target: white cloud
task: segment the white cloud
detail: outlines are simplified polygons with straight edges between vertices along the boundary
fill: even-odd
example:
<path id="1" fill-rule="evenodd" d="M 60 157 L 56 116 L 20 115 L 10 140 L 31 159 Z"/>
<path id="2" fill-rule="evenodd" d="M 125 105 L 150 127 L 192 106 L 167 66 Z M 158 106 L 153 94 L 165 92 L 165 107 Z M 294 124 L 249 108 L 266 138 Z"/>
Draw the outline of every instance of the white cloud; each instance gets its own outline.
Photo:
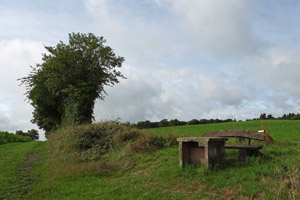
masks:
<path id="1" fill-rule="evenodd" d="M 300 89 L 298 86 L 300 79 L 300 67 L 299 55 L 300 51 L 297 49 L 285 48 L 280 46 L 276 46 L 268 51 L 266 54 L 260 57 L 256 58 L 253 64 L 253 69 L 252 73 L 256 74 L 256 76 L 264 81 L 272 90 L 276 91 L 281 92 L 299 99 L 300 97 Z"/>
<path id="2" fill-rule="evenodd" d="M 155 2 L 171 11 L 175 17 L 176 22 L 186 34 L 190 36 L 198 44 L 198 49 L 203 53 L 210 53 L 219 56 L 236 56 L 253 54 L 259 49 L 260 43 L 259 39 L 254 34 L 252 23 L 252 19 L 256 11 L 256 9 L 253 1 L 239 0 L 204 0 L 200 1 L 186 0 L 155 0 Z"/>
<path id="3" fill-rule="evenodd" d="M 25 131 L 32 128 L 36 128 L 36 126 L 30 123 L 31 118 L 32 108 L 25 99 L 24 92 L 25 94 L 25 86 L 20 86 L 20 82 L 17 79 L 24 77 L 28 75 L 30 71 L 30 65 L 35 65 L 35 63 L 39 63 L 41 60 L 41 55 L 44 51 L 43 45 L 39 42 L 31 41 L 27 40 L 13 40 L 9 41 L 1 40 L 0 43 L 0 67 L 1 73 L 0 86 L 0 130 L 9 130 L 7 131 L 23 130 Z"/>
<path id="4" fill-rule="evenodd" d="M 34 65 L 41 61 L 41 55 L 44 50 L 42 44 L 38 42 L 21 40 L 14 40 L 8 41 L 0 40 L 0 67 L 2 76 L 0 80 L 1 87 L 0 91 L 2 95 L 9 95 L 2 98 L 18 97 L 25 92 L 24 87 L 20 87 L 20 82 L 16 80 L 27 75 L 30 71 L 30 65 Z"/>
<path id="5" fill-rule="evenodd" d="M 148 18 L 144 18 L 138 15 L 135 10 L 133 10 L 125 6 L 127 4 L 117 3 L 113 1 L 101 0 L 102 1 L 92 0 L 86 0 L 85 5 L 93 19 L 96 32 L 104 37 L 108 42 L 116 51 L 119 54 L 125 56 L 126 60 L 132 63 L 134 62 L 143 65 L 147 65 L 163 61 L 166 57 L 171 56 L 175 52 L 171 48 L 172 39 L 174 39 L 174 32 L 162 25 L 163 21 L 155 21 Z M 138 3 L 142 3 L 142 1 Z"/>
<path id="6" fill-rule="evenodd" d="M 121 117 L 124 121 L 155 120 L 177 118 L 183 120 L 189 120 L 193 118 L 230 118 L 244 119 L 258 116 L 263 112 L 279 115 L 284 113 L 297 111 L 300 90 L 297 86 L 299 70 L 299 43 L 298 9 L 291 4 L 286 7 L 284 3 L 268 6 L 271 2 L 239 0 L 133 0 L 129 1 L 105 0 L 57 1 L 30 3 L 24 1 L 17 3 L 4 3 L 0 5 L 1 20 L 0 63 L 1 74 L 0 85 L 0 130 L 28 129 L 34 126 L 30 123 L 32 108 L 24 99 L 24 86 L 20 87 L 16 79 L 27 75 L 30 70 L 29 66 L 39 62 L 44 49 L 41 41 L 47 45 L 55 44 L 60 40 L 66 41 L 67 34 L 74 31 L 93 32 L 97 35 L 103 35 L 117 55 L 124 56 L 126 60 L 122 69 L 127 79 L 107 90 L 109 96 L 103 101 L 97 101 L 95 108 L 95 116 L 97 120 Z"/>
<path id="7" fill-rule="evenodd" d="M 231 114 L 227 112 L 229 107 L 233 108 L 243 104 L 243 101 L 249 99 L 240 86 L 241 85 L 239 76 L 233 73 L 229 73 L 229 69 L 219 72 L 208 71 L 199 69 L 179 68 L 180 69 L 165 68 L 161 69 L 155 68 L 155 70 L 143 69 L 141 70 L 133 66 L 125 66 L 123 72 L 128 78 L 112 88 L 107 88 L 108 95 L 104 101 L 97 101 L 95 109 L 96 120 L 115 119 L 119 117 L 124 121 L 136 121 L 149 119 L 154 120 L 177 118 L 183 120 L 188 120 L 192 118 L 205 118 L 209 116 L 217 118 L 216 113 L 222 113 L 219 117 L 225 117 Z M 234 118 L 241 117 L 241 113 Z"/>

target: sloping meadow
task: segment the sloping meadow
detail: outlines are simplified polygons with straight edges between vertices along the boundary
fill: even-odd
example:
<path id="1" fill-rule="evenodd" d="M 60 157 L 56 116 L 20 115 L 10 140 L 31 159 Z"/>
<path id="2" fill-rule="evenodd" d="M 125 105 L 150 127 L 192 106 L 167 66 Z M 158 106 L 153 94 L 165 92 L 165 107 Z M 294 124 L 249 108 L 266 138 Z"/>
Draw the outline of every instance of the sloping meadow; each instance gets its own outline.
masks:
<path id="1" fill-rule="evenodd" d="M 148 152 L 160 149 L 177 145 L 176 137 L 171 135 L 165 136 L 160 136 L 149 132 L 145 132 L 134 128 L 130 128 L 115 122 L 105 122 L 89 125 L 79 125 L 62 129 L 50 134 L 48 141 L 50 142 L 50 153 L 52 160 L 57 162 L 61 165 L 65 165 L 64 168 L 68 169 L 68 173 L 72 172 L 76 173 L 78 171 L 83 172 L 96 171 L 100 173 L 109 169 L 113 169 L 113 165 L 120 162 L 114 162 L 114 159 L 107 159 L 106 153 L 110 153 L 117 152 L 119 158 L 121 156 L 126 157 L 139 152 Z"/>
<path id="2" fill-rule="evenodd" d="M 30 198 L 37 199 L 47 198 L 52 199 L 75 199 L 80 197 L 84 199 L 300 199 L 300 173 L 299 169 L 300 155 L 300 121 L 289 121 L 269 120 L 262 122 L 258 121 L 226 123 L 204 125 L 182 126 L 145 130 L 139 130 L 126 127 L 116 123 L 109 122 L 90 125 L 76 126 L 60 130 L 49 135 L 49 146 L 48 157 L 42 167 L 43 171 L 40 182 L 31 194 Z M 182 169 L 179 168 L 178 149 L 175 135 L 170 134 L 175 133 L 181 136 L 200 136 L 204 133 L 219 130 L 239 129 L 243 130 L 262 129 L 266 129 L 275 141 L 271 143 L 260 143 L 264 146 L 261 151 L 264 156 L 252 157 L 243 162 L 237 160 L 237 151 L 231 150 L 226 150 L 225 167 L 221 169 L 210 170 L 200 165 L 190 165 Z"/>

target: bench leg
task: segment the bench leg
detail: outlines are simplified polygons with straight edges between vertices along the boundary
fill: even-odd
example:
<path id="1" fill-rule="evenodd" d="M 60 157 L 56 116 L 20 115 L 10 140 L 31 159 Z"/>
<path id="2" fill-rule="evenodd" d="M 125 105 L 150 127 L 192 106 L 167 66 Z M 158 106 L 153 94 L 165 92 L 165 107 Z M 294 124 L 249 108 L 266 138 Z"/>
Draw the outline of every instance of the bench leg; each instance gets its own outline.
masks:
<path id="1" fill-rule="evenodd" d="M 179 155 L 180 163 L 180 167 L 182 167 L 186 164 L 190 162 L 190 150 L 191 146 L 189 142 L 179 142 Z"/>
<path id="2" fill-rule="evenodd" d="M 216 164 L 220 163 L 224 160 L 225 156 L 225 143 L 224 141 L 210 142 L 211 141 L 207 142 L 205 146 L 205 150 L 206 166 L 209 168 L 213 168 Z"/>

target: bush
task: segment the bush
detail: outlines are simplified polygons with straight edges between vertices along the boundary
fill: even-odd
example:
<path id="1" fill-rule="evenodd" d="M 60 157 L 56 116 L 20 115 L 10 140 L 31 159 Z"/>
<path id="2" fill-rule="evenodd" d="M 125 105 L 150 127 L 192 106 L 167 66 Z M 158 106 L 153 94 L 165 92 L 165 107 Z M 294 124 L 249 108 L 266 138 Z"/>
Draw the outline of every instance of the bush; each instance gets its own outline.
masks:
<path id="1" fill-rule="evenodd" d="M 75 153 L 80 160 L 96 160 L 113 148 L 119 148 L 124 147 L 124 149 L 127 144 L 129 148 L 125 148 L 134 152 L 141 151 L 143 152 L 171 146 L 172 145 L 177 144 L 175 137 L 170 136 L 168 137 L 158 136 L 148 133 L 144 133 L 137 129 L 133 128 L 127 127 L 118 123 L 112 122 L 106 122 L 102 123 L 88 125 L 81 125 L 62 129 L 54 133 L 50 134 L 49 141 L 53 143 L 54 147 L 59 151 L 67 151 L 70 153 Z"/>
<path id="2" fill-rule="evenodd" d="M 151 134 L 144 134 L 143 136 L 138 138 L 135 142 L 130 145 L 130 147 L 131 151 L 138 152 L 144 152 L 159 149 L 169 147 L 177 144 L 177 142 L 176 137 L 172 136 L 164 137 Z"/>
<path id="3" fill-rule="evenodd" d="M 31 138 L 27 136 L 16 135 L 12 133 L 4 132 L 0 132 L 0 144 L 3 144 L 15 142 L 26 142 L 31 141 Z"/>

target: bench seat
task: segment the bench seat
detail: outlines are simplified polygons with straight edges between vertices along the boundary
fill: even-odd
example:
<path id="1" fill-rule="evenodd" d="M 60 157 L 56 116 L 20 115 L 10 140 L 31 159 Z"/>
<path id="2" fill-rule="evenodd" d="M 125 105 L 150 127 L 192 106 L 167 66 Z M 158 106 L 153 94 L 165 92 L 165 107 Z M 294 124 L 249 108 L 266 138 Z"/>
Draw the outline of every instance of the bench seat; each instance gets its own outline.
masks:
<path id="1" fill-rule="evenodd" d="M 261 146 L 250 146 L 236 145 L 225 145 L 225 148 L 230 149 L 236 149 L 251 150 L 259 150 L 263 147 Z"/>
<path id="2" fill-rule="evenodd" d="M 228 149 L 236 149 L 251 150 L 258 150 L 262 149 L 262 146 L 252 146 L 236 145 L 226 145 L 225 143 L 225 148 Z M 205 145 L 203 144 L 199 144 L 198 147 L 205 147 Z"/>

